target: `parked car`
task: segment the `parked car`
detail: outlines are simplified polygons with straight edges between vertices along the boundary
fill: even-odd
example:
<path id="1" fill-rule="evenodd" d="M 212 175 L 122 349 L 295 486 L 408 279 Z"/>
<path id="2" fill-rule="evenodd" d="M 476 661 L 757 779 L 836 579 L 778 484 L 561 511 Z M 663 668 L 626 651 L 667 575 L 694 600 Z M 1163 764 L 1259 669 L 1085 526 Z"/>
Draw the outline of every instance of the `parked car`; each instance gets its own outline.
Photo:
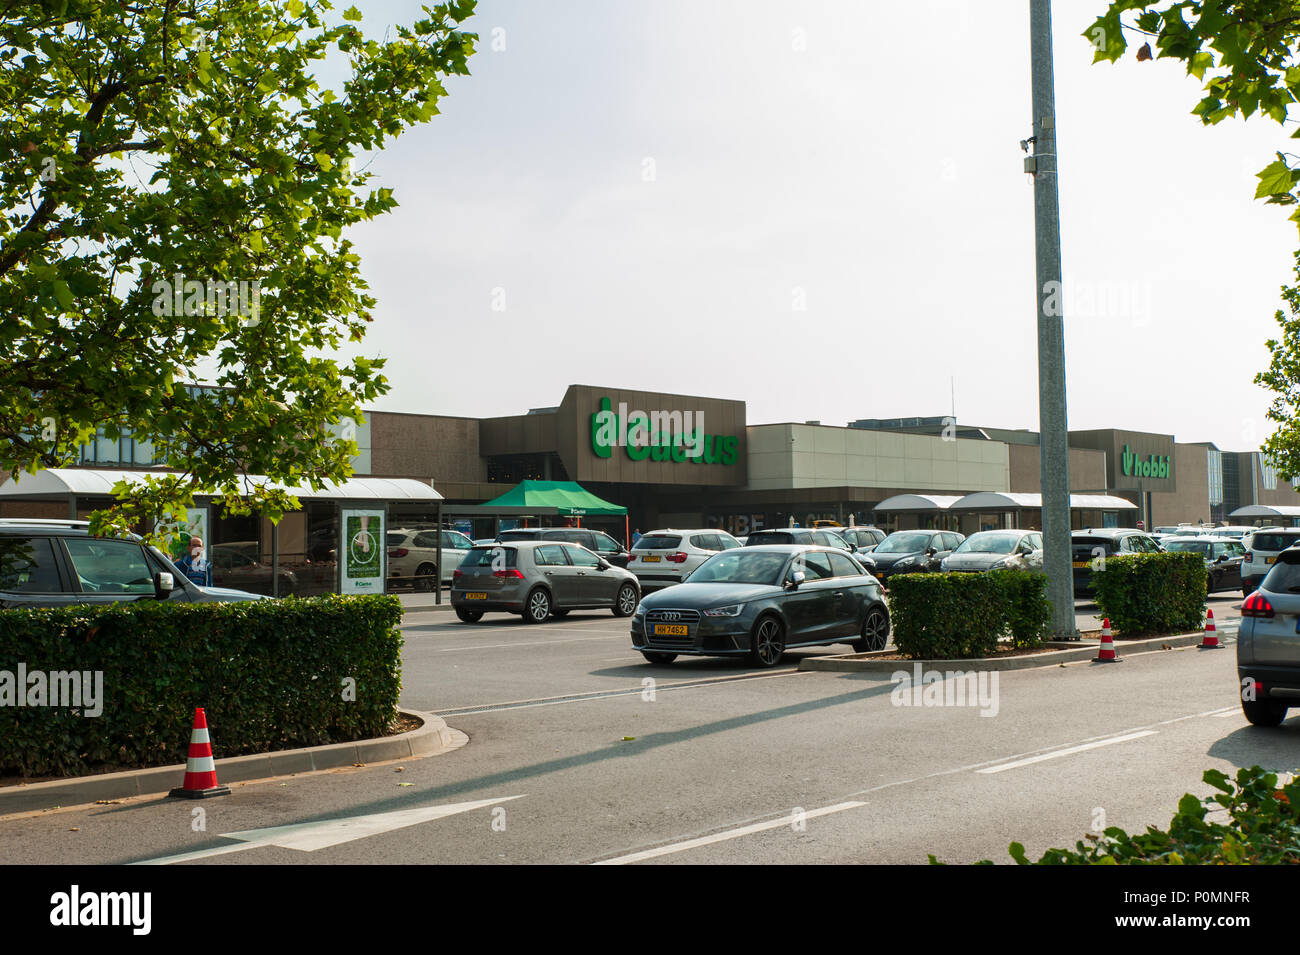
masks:
<path id="1" fill-rule="evenodd" d="M 251 542 L 251 551 L 248 542 L 237 542 L 230 544 L 217 544 L 210 548 L 213 582 L 224 586 L 255 593 L 273 594 L 273 578 L 272 565 L 258 560 L 258 542 Z M 282 565 L 279 570 L 279 596 L 289 596 L 298 591 L 298 579 L 294 572 Z"/>
<path id="2" fill-rule="evenodd" d="M 528 540 L 539 540 L 562 541 L 579 544 L 618 567 L 627 568 L 629 553 L 620 542 L 604 532 L 587 528 L 575 528 L 553 527 L 551 528 L 518 528 L 501 531 L 497 539 L 502 542 L 510 542 Z"/>
<path id="3" fill-rule="evenodd" d="M 917 573 L 938 571 L 944 558 L 948 557 L 965 539 L 963 535 L 954 532 L 933 530 L 907 530 L 893 532 L 869 554 L 859 555 L 859 559 L 872 574 L 884 583 L 892 574 Z"/>
<path id="4" fill-rule="evenodd" d="M 1225 590 L 1236 590 L 1242 586 L 1241 567 L 1245 557 L 1245 547 L 1236 539 L 1213 536 L 1176 537 L 1167 542 L 1166 551 L 1200 553 L 1205 559 L 1207 578 L 1207 594 Z"/>
<path id="5" fill-rule="evenodd" d="M 562 617 L 576 609 L 610 609 L 618 617 L 631 616 L 641 598 L 636 576 L 579 545 L 560 540 L 506 542 L 470 549 L 453 575 L 451 604 L 461 622 L 477 623 L 487 611 L 520 614 L 527 623 L 541 623 L 551 616 Z"/>
<path id="6" fill-rule="evenodd" d="M 670 664 L 678 655 L 745 656 L 757 667 L 776 667 L 786 649 L 846 642 L 859 651 L 884 649 L 889 639 L 889 615 L 881 585 L 838 548 L 788 545 L 752 545 L 722 552 L 706 560 L 686 582 L 647 596 L 638 607 L 631 624 L 632 645 L 651 663 Z"/>
<path id="7" fill-rule="evenodd" d="M 134 535 L 122 538 L 90 537 L 88 522 L 26 519 L 4 519 L 0 521 L 0 609 L 113 603 L 155 599 L 198 602 L 231 602 L 270 599 L 261 595 L 228 588 L 198 586 L 184 576 L 169 558 Z"/>
<path id="8" fill-rule="evenodd" d="M 1162 552 L 1163 548 L 1153 536 L 1137 529 L 1115 528 L 1089 528 L 1073 531 L 1071 537 L 1071 550 L 1075 596 L 1092 596 L 1095 592 L 1093 576 L 1098 560 L 1122 554 Z"/>
<path id="9" fill-rule="evenodd" d="M 1203 533 L 1212 536 L 1242 540 L 1247 536 L 1254 533 L 1259 528 L 1252 526 L 1224 526 L 1205 529 Z"/>
<path id="10" fill-rule="evenodd" d="M 629 555 L 627 568 L 636 575 L 643 594 L 679 583 L 713 554 L 721 551 L 741 547 L 740 542 L 725 532 L 715 529 L 682 530 L 670 529 L 650 531 L 642 536 Z"/>
<path id="11" fill-rule="evenodd" d="M 409 583 L 419 590 L 432 592 L 436 573 L 443 584 L 450 582 L 455 569 L 473 545 L 469 538 L 457 531 L 432 528 L 403 528 L 390 528 L 386 534 L 386 544 L 388 552 L 388 572 L 390 582 Z"/>
<path id="12" fill-rule="evenodd" d="M 968 537 L 955 548 L 950 555 L 941 561 L 940 569 L 946 572 L 979 572 L 1003 568 L 1041 570 L 1043 565 L 1043 545 L 1041 532 L 1015 529 L 1004 529 L 978 532 Z"/>
<path id="13" fill-rule="evenodd" d="M 856 546 L 855 553 L 860 554 L 870 553 L 888 536 L 884 530 L 871 526 L 848 527 L 835 530 L 845 541 Z"/>
<path id="14" fill-rule="evenodd" d="M 1250 723 L 1260 726 L 1276 726 L 1285 720 L 1289 706 L 1300 705 L 1300 547 L 1290 547 L 1280 552 L 1258 588 L 1245 599 L 1241 608 L 1241 620 L 1236 644 L 1238 684 L 1244 714 Z"/>
<path id="15" fill-rule="evenodd" d="M 794 544 L 808 546 L 823 546 L 834 547 L 849 553 L 855 552 L 856 546 L 849 543 L 834 530 L 827 528 L 794 528 L 773 528 L 753 531 L 746 539 L 744 547 L 779 544 Z"/>
<path id="16" fill-rule="evenodd" d="M 1246 552 L 1241 565 L 1242 587 L 1243 596 L 1248 596 L 1261 585 L 1265 577 L 1281 552 L 1300 542 L 1300 528 L 1267 527 L 1258 529 L 1250 538 L 1243 542 Z"/>

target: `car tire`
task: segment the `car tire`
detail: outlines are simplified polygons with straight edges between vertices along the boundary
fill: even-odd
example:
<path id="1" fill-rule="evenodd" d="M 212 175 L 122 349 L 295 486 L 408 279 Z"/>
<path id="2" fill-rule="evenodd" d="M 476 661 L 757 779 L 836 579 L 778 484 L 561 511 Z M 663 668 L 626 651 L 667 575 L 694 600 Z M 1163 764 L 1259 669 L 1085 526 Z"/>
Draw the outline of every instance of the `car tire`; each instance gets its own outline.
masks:
<path id="1" fill-rule="evenodd" d="M 462 608 L 455 608 L 456 616 L 463 622 L 468 623 L 475 623 L 481 620 L 483 616 L 483 611 L 475 611 Z"/>
<path id="2" fill-rule="evenodd" d="M 634 613 L 639 602 L 639 597 L 636 587 L 630 583 L 626 583 L 620 587 L 616 597 L 615 604 L 612 610 L 614 616 L 622 618 L 630 616 Z"/>
<path id="3" fill-rule="evenodd" d="M 663 665 L 671 664 L 676 658 L 678 654 L 642 651 L 643 657 L 652 664 Z"/>
<path id="4" fill-rule="evenodd" d="M 780 619 L 773 615 L 769 614 L 759 618 L 756 622 L 751 637 L 751 647 L 749 653 L 749 661 L 756 666 L 766 668 L 774 667 L 779 664 L 784 653 L 785 628 Z"/>
<path id="5" fill-rule="evenodd" d="M 435 577 L 437 570 L 436 565 L 429 563 L 425 563 L 418 566 L 414 583 L 416 591 L 431 592 L 435 589 Z"/>
<path id="6" fill-rule="evenodd" d="M 864 616 L 859 639 L 851 644 L 854 650 L 861 653 L 884 650 L 888 644 L 890 627 L 887 612 L 881 606 L 871 606 Z"/>
<path id="7" fill-rule="evenodd" d="M 1250 701 L 1242 700 L 1242 708 L 1245 716 L 1252 725 L 1268 727 L 1275 727 L 1281 724 L 1286 717 L 1288 706 L 1270 701 Z"/>
<path id="8" fill-rule="evenodd" d="M 526 623 L 537 624 L 544 622 L 551 614 L 550 594 L 544 589 L 539 587 L 530 592 L 526 599 L 523 614 L 523 618 Z"/>

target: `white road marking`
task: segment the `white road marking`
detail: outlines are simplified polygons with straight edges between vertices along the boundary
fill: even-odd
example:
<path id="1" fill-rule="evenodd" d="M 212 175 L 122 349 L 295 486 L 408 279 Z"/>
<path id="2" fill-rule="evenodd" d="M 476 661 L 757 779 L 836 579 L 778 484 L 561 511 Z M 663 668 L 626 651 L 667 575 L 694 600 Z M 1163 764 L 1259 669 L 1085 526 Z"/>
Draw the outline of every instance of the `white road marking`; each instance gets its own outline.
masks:
<path id="1" fill-rule="evenodd" d="M 992 774 L 1052 759 L 1152 735 L 1157 735 L 1155 730 L 1144 730 L 1112 738 L 1083 744 L 1015 761 L 977 770 L 980 774 Z"/>
<path id="2" fill-rule="evenodd" d="M 139 865 L 163 865 L 217 856 L 264 846 L 271 846 L 310 852 L 355 840 L 516 799 L 523 796 L 512 796 L 492 799 L 404 810 L 221 834 L 220 838 L 240 839 L 236 844 L 178 854 L 135 863 Z"/>
<path id="3" fill-rule="evenodd" d="M 645 688 L 639 684 L 633 687 L 586 692 L 563 696 L 484 704 L 474 704 L 434 711 L 441 717 L 464 715 L 507 709 L 518 709 L 594 701 L 641 694 Z M 670 683 L 656 682 L 656 691 L 710 687 L 742 680 L 747 682 L 802 674 L 796 668 L 759 675 L 745 674 L 716 677 L 703 677 L 693 680 Z"/>
<path id="4" fill-rule="evenodd" d="M 645 850 L 597 862 L 593 865 L 623 865 L 733 839 L 758 832 L 789 826 L 798 820 L 810 819 L 861 807 L 867 804 L 860 801 L 848 801 L 834 805 L 804 812 L 797 816 L 793 813 L 787 816 L 766 822 L 753 824 L 707 836 Z"/>

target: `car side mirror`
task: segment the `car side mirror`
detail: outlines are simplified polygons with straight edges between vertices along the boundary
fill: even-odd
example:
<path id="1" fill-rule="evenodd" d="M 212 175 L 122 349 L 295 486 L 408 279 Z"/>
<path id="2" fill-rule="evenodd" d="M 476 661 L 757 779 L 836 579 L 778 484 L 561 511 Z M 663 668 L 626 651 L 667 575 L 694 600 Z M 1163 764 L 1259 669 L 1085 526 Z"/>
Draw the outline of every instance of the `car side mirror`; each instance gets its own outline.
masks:
<path id="1" fill-rule="evenodd" d="M 609 569 L 612 565 L 606 560 L 602 558 L 598 560 L 598 569 L 603 571 Z"/>
<path id="2" fill-rule="evenodd" d="M 787 581 L 787 589 L 797 589 L 805 581 L 806 577 L 805 573 L 802 571 L 795 571 Z"/>
<path id="3" fill-rule="evenodd" d="M 927 556 L 934 556 L 937 552 L 936 547 L 928 547 L 926 553 Z"/>
<path id="4" fill-rule="evenodd" d="M 158 599 L 167 599 L 175 588 L 175 581 L 171 572 L 159 571 L 155 573 L 154 580 L 155 591 Z"/>

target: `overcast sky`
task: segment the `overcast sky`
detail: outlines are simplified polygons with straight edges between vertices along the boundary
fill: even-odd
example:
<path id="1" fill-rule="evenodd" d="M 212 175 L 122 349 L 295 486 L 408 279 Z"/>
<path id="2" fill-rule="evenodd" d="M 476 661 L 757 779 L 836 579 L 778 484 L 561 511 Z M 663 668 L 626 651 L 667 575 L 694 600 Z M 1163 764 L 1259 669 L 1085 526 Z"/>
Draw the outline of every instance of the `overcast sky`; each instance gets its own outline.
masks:
<path id="1" fill-rule="evenodd" d="M 470 77 L 450 80 L 441 115 L 390 144 L 370 167 L 401 203 L 393 213 L 353 231 L 378 308 L 363 351 L 385 356 L 392 390 L 375 409 L 491 417 L 559 403 L 570 382 L 744 399 L 750 423 L 949 414 L 954 382 L 957 419 L 968 424 L 1038 429 L 1032 187 L 1018 143 L 1031 133 L 1028 4 L 1022 0 L 871 2 L 479 0 Z M 1157 431 L 1235 451 L 1256 447 L 1267 433 L 1267 393 L 1254 384 L 1300 239 L 1285 210 L 1253 200 L 1255 172 L 1290 145 L 1287 131 L 1264 119 L 1205 127 L 1191 113 L 1199 87 L 1172 61 L 1091 65 L 1092 48 L 1080 34 L 1107 5 L 1101 0 L 1060 0 L 1053 4 L 1070 427 Z M 419 17 L 418 2 L 358 0 L 368 34 Z"/>

